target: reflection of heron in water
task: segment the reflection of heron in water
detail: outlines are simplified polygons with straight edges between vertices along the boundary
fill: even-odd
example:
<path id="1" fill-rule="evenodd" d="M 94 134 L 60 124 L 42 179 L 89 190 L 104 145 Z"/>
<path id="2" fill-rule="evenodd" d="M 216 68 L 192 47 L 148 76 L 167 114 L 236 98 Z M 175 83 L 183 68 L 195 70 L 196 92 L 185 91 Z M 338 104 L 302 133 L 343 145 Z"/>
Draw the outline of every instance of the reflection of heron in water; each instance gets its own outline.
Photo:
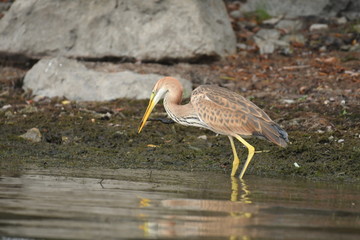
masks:
<path id="1" fill-rule="evenodd" d="M 250 197 L 250 192 L 246 181 L 233 177 L 231 183 L 231 187 L 227 184 L 229 188 L 228 194 L 231 201 L 227 200 L 195 199 L 178 198 L 158 200 L 140 199 L 139 204 L 140 208 L 149 209 L 139 216 L 144 222 L 138 227 L 144 231 L 144 236 L 149 237 L 177 238 L 198 237 L 229 237 L 229 239 L 236 239 L 236 236 L 247 236 L 249 230 L 248 226 L 252 226 L 254 217 L 261 210 L 258 204 L 252 204 Z M 161 211 L 161 216 L 146 215 L 155 212 L 160 209 Z"/>

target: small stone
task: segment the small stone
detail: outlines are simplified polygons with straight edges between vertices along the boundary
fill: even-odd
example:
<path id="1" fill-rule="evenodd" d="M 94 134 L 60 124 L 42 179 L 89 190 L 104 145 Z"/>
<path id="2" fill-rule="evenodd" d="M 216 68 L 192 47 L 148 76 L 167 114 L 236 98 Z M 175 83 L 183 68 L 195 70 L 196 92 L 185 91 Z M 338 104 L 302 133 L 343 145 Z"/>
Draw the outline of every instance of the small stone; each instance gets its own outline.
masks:
<path id="1" fill-rule="evenodd" d="M 66 136 L 62 136 L 61 139 L 61 143 L 63 144 L 67 144 L 71 142 L 69 138 L 69 137 Z"/>
<path id="2" fill-rule="evenodd" d="M 281 40 L 288 42 L 295 43 L 305 44 L 306 40 L 306 39 L 303 34 L 288 34 L 281 38 Z"/>
<path id="3" fill-rule="evenodd" d="M 207 140 L 207 136 L 205 135 L 200 135 L 202 136 L 198 136 L 198 139 Z"/>
<path id="4" fill-rule="evenodd" d="M 326 52 L 327 51 L 327 47 L 325 46 L 321 46 L 319 49 L 320 52 Z"/>
<path id="5" fill-rule="evenodd" d="M 0 109 L 5 110 L 6 110 L 12 107 L 10 104 L 6 104 L 8 105 L 5 105 Z"/>
<path id="6" fill-rule="evenodd" d="M 283 17 L 284 16 L 279 16 L 281 17 L 271 18 L 266 20 L 262 22 L 263 24 L 274 25 L 278 23 Z"/>
<path id="7" fill-rule="evenodd" d="M 344 45 L 340 47 L 340 50 L 345 51 L 349 51 L 351 49 L 351 45 Z"/>
<path id="8" fill-rule="evenodd" d="M 112 115 L 110 112 L 105 112 L 107 113 L 100 113 L 99 115 L 98 113 L 96 117 L 101 120 L 110 120 L 110 119 Z"/>
<path id="9" fill-rule="evenodd" d="M 360 52 L 360 44 L 357 43 L 357 44 L 352 45 L 349 49 L 350 52 Z"/>
<path id="10" fill-rule="evenodd" d="M 7 118 L 11 118 L 14 117 L 14 113 L 11 111 L 6 111 L 5 114 L 6 119 Z"/>
<path id="11" fill-rule="evenodd" d="M 260 54 L 269 54 L 273 53 L 276 49 L 280 49 L 284 51 L 285 51 L 285 53 L 291 52 L 292 51 L 288 49 L 289 47 L 289 43 L 285 41 L 279 40 L 280 36 L 280 32 L 276 30 L 270 29 L 262 29 L 258 32 L 257 32 L 254 38 L 256 44 L 259 48 L 260 52 Z"/>
<path id="12" fill-rule="evenodd" d="M 341 143 L 343 143 L 345 140 L 344 139 L 340 139 L 336 142 Z"/>
<path id="13" fill-rule="evenodd" d="M 38 95 L 33 98 L 34 102 L 38 102 L 41 101 L 47 97 L 44 96 Z"/>
<path id="14" fill-rule="evenodd" d="M 256 36 L 260 38 L 265 40 L 269 40 L 270 39 L 275 40 L 279 39 L 280 35 L 280 32 L 278 30 L 270 29 L 262 29 L 256 33 Z"/>
<path id="15" fill-rule="evenodd" d="M 344 41 L 341 38 L 337 37 L 330 36 L 326 36 L 324 43 L 327 46 L 333 46 L 331 47 L 339 48 L 344 45 Z"/>
<path id="16" fill-rule="evenodd" d="M 238 43 L 237 46 L 238 49 L 243 50 L 247 50 L 247 45 L 243 43 Z"/>
<path id="17" fill-rule="evenodd" d="M 317 31 L 328 30 L 328 25 L 326 24 L 312 24 L 309 29 L 311 31 Z"/>
<path id="18" fill-rule="evenodd" d="M 242 12 L 238 10 L 233 10 L 235 11 L 231 11 L 229 15 L 233 18 L 237 19 L 243 17 L 243 16 Z"/>
<path id="19" fill-rule="evenodd" d="M 295 100 L 293 99 L 283 99 L 282 101 L 287 104 L 291 104 L 295 103 Z"/>
<path id="20" fill-rule="evenodd" d="M 38 112 L 38 108 L 35 106 L 30 105 L 26 105 L 26 106 L 18 112 L 23 113 L 33 113 Z"/>
<path id="21" fill-rule="evenodd" d="M 300 31 L 303 27 L 303 21 L 299 20 L 292 20 L 284 19 L 277 23 L 276 28 L 285 30 L 287 32 L 295 32 Z"/>
<path id="22" fill-rule="evenodd" d="M 33 142 L 40 142 L 42 138 L 42 134 L 40 132 L 38 128 L 33 128 L 29 129 L 25 134 L 20 135 L 20 137 Z"/>
<path id="23" fill-rule="evenodd" d="M 335 19 L 336 23 L 340 25 L 348 23 L 347 22 L 347 18 L 345 17 L 340 17 Z"/>

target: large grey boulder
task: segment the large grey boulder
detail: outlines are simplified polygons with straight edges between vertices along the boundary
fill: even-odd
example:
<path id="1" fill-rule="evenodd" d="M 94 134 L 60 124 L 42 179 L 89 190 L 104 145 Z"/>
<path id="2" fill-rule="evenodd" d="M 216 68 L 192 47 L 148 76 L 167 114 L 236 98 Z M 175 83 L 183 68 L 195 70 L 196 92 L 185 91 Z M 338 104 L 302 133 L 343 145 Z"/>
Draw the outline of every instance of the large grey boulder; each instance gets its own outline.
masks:
<path id="1" fill-rule="evenodd" d="M 218 0 L 187 0 L 175 1 L 167 0 L 163 1 L 153 0 L 62 0 L 16 0 L 0 22 L 0 53 L 11 54 L 21 54 L 35 58 L 40 58 L 44 56 L 62 56 L 80 58 L 98 58 L 109 57 L 130 58 L 148 61 L 156 61 L 173 59 L 182 60 L 192 60 L 205 57 L 217 58 L 236 52 L 236 39 L 230 23 L 224 3 Z"/>
<path id="2" fill-rule="evenodd" d="M 26 91 L 31 90 L 34 95 L 49 97 L 64 97 L 70 100 L 79 101 L 105 101 L 120 98 L 143 99 L 149 98 L 152 89 L 157 80 L 165 76 L 154 74 L 140 74 L 129 71 L 110 73 L 95 71 L 87 68 L 80 62 L 62 57 L 48 59 L 42 59 L 29 70 L 25 76 L 23 87 Z M 189 97 L 192 90 L 192 85 L 190 81 L 178 77 L 184 88 L 184 97 Z"/>

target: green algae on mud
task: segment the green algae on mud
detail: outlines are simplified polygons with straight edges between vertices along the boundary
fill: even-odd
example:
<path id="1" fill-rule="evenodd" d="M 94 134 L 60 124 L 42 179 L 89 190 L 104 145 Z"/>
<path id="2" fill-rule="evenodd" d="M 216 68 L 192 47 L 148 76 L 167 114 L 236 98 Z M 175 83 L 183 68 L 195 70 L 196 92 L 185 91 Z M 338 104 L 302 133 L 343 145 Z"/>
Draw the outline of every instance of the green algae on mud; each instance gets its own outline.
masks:
<path id="1" fill-rule="evenodd" d="M 76 169 L 96 167 L 100 169 L 135 168 L 194 171 L 220 171 L 230 175 L 233 157 L 230 145 L 225 136 L 218 136 L 207 130 L 175 124 L 164 124 L 154 121 L 147 124 L 141 134 L 137 134 L 137 128 L 147 103 L 147 101 L 123 100 L 101 103 L 78 103 L 62 104 L 56 101 L 44 104 L 37 103 L 36 110 L 21 114 L 22 107 L 0 111 L 1 130 L 0 145 L 0 171 L 19 171 L 28 167 L 47 168 L 71 168 Z M 291 108 L 276 104 L 266 111 L 280 121 L 288 131 L 291 143 L 285 150 L 263 140 L 249 139 L 257 150 L 269 150 L 269 152 L 256 154 L 246 174 L 277 177 L 284 176 L 300 176 L 314 179 L 360 181 L 360 150 L 359 137 L 360 129 L 357 123 L 360 114 L 356 111 L 344 115 L 338 114 L 334 119 L 334 113 L 339 113 L 342 109 L 334 108 L 332 113 L 328 111 L 321 113 L 321 106 L 313 112 L 320 112 L 321 118 L 336 125 L 332 131 L 319 131 L 309 130 L 299 119 L 301 108 Z M 38 128 L 42 134 L 42 141 L 37 144 L 18 137 L 32 127 Z M 237 144 L 240 159 L 244 160 L 247 155 L 247 149 Z M 163 116 L 164 109 L 157 108 L 153 116 Z M 257 99 L 259 105 L 266 108 L 263 103 L 275 100 Z M 294 119 L 298 119 L 300 123 L 294 124 Z M 206 135 L 206 139 L 198 137 L 202 135 Z"/>

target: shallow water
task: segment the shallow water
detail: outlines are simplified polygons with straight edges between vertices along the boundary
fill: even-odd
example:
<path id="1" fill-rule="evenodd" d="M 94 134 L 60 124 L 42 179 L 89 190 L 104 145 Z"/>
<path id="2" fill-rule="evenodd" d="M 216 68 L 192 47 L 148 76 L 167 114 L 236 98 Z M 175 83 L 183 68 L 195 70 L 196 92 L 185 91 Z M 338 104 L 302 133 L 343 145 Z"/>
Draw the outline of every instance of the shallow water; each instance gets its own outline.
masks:
<path id="1" fill-rule="evenodd" d="M 314 182 L 290 179 L 270 179 L 247 175 L 244 181 L 229 178 L 226 174 L 203 172 L 192 173 L 143 170 L 94 170 L 81 171 L 57 170 L 31 170 L 16 174 L 3 174 L 0 179 L 0 239 L 123 239 L 163 238 L 168 239 L 210 238 L 217 239 L 360 239 L 360 186 L 348 183 Z"/>

